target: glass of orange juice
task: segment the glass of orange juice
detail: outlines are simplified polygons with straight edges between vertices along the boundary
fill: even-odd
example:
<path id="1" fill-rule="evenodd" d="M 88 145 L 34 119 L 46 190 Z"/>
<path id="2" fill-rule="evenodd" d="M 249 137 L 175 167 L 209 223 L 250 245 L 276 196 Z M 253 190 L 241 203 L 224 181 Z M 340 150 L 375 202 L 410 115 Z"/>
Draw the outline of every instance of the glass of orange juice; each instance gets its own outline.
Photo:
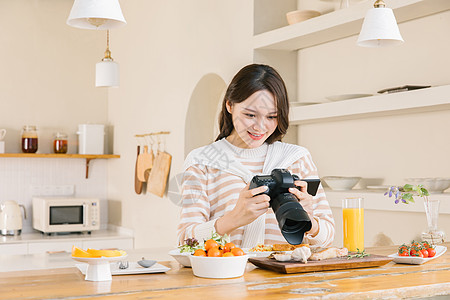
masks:
<path id="1" fill-rule="evenodd" d="M 351 251 L 364 250 L 364 213 L 363 198 L 359 198 L 345 198 L 342 205 L 343 209 L 343 241 L 344 247 Z"/>

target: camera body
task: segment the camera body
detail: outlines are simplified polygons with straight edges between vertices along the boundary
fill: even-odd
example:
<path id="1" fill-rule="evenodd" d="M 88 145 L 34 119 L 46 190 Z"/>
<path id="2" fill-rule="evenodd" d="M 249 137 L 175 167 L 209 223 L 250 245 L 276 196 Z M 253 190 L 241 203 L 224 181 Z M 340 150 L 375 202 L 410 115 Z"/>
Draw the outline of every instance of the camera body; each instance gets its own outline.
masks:
<path id="1" fill-rule="evenodd" d="M 271 175 L 257 175 L 252 178 L 249 188 L 252 189 L 264 185 L 269 188 L 262 194 L 267 194 L 270 198 L 270 204 L 275 214 L 281 232 L 288 243 L 293 245 L 302 244 L 304 233 L 310 230 L 312 226 L 311 220 L 306 212 L 293 194 L 289 192 L 289 188 L 296 187 L 293 181 L 300 180 L 297 175 L 292 175 L 287 169 L 274 169 L 271 173 Z M 315 195 L 319 184 L 320 180 L 314 178 L 313 190 L 315 186 L 315 192 L 310 194 Z"/>

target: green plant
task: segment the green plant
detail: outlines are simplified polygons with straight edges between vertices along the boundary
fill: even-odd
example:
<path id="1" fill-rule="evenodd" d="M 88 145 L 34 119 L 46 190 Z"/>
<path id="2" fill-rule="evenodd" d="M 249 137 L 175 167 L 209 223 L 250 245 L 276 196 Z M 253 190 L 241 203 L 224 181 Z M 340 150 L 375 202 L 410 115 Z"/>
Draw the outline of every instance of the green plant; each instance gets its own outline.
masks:
<path id="1" fill-rule="evenodd" d="M 421 185 L 416 185 L 406 184 L 403 186 L 391 186 L 388 190 L 384 195 L 389 195 L 389 197 L 395 197 L 395 202 L 397 205 L 400 201 L 405 204 L 414 203 L 414 196 L 422 197 L 426 201 L 428 201 L 429 191 Z"/>

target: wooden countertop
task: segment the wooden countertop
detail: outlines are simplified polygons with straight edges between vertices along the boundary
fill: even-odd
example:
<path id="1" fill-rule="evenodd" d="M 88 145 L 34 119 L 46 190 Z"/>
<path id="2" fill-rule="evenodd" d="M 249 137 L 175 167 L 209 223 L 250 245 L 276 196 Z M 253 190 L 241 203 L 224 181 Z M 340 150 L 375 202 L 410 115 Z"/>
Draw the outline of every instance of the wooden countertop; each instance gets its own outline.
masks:
<path id="1" fill-rule="evenodd" d="M 208 279 L 195 277 L 190 268 L 184 268 L 174 261 L 161 263 L 171 268 L 167 273 L 113 276 L 112 281 L 98 282 L 85 281 L 80 271 L 76 267 L 45 270 L 6 272 L 0 273 L 0 299 L 76 298 L 115 299 L 217 299 L 281 299 L 304 298 L 315 299 L 323 297 L 327 299 L 339 299 L 350 298 L 354 299 L 427 297 L 437 295 L 450 295 L 450 255 L 449 251 L 440 257 L 421 265 L 404 265 L 391 262 L 381 267 L 311 273 L 283 274 L 257 268 L 249 263 L 243 277 L 232 279 Z M 397 247 L 378 247 L 365 249 L 368 253 L 382 255 L 393 254 Z M 450 243 L 446 243 L 445 246 L 449 247 Z"/>

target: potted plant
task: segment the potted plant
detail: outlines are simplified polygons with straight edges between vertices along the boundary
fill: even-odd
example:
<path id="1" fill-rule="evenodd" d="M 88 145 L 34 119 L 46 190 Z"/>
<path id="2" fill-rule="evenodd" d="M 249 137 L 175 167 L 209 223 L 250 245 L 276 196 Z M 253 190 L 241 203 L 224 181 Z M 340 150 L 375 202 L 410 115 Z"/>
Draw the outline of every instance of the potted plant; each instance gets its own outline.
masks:
<path id="1" fill-rule="evenodd" d="M 388 190 L 384 195 L 388 195 L 390 197 L 395 197 L 395 204 L 401 203 L 406 204 L 415 203 L 414 196 L 418 196 L 422 198 L 424 202 L 425 211 L 427 219 L 428 229 L 422 233 L 422 239 L 432 244 L 439 244 L 444 242 L 445 233 L 437 229 L 439 210 L 439 200 L 431 200 L 427 197 L 430 195 L 427 189 L 421 184 L 417 185 L 406 184 L 402 186 L 391 186 Z"/>

